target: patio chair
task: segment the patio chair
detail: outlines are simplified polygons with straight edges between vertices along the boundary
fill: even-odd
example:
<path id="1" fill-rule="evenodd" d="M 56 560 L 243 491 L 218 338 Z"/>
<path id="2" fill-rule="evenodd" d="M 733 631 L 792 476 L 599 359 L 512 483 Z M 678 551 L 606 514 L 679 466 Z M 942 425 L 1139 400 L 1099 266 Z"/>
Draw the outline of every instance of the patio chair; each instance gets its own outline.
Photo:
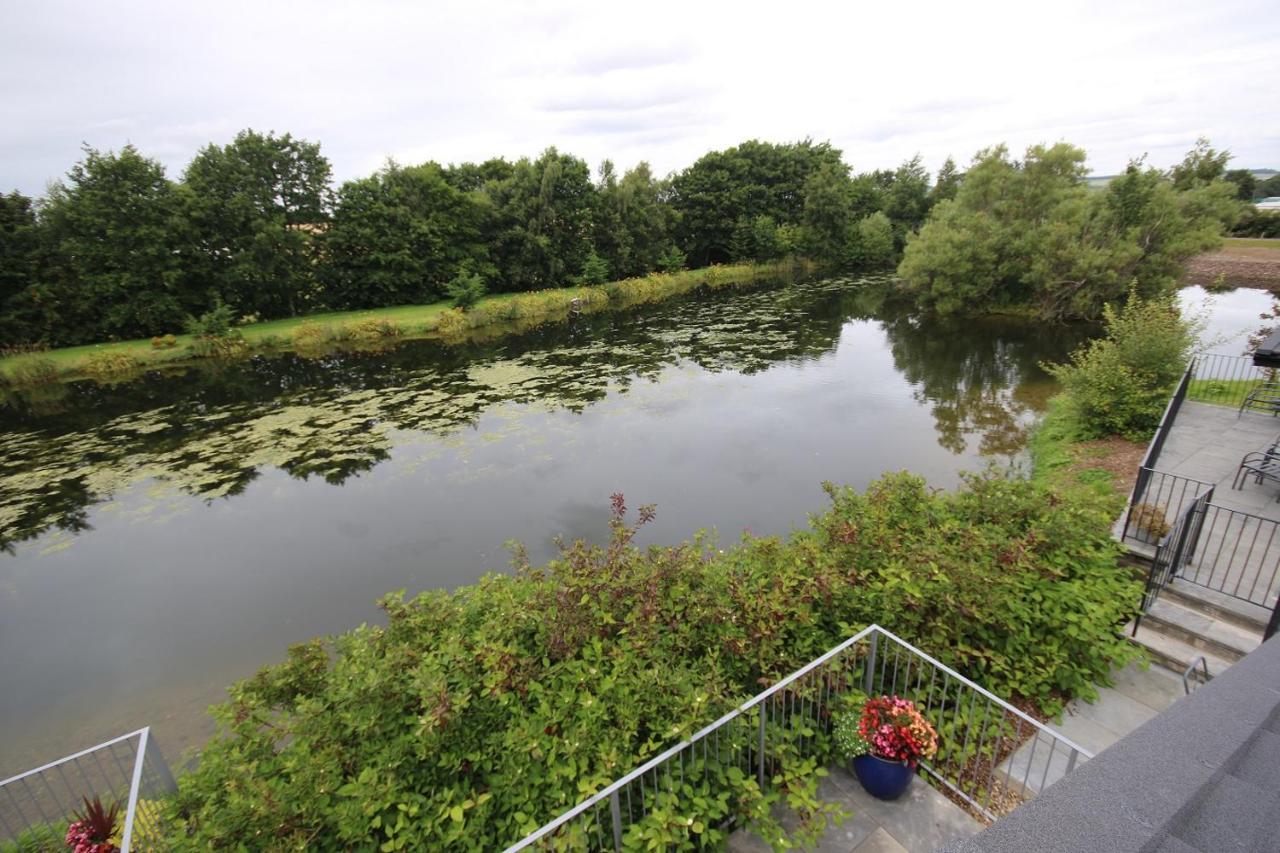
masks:
<path id="1" fill-rule="evenodd" d="M 1261 484 L 1265 478 L 1280 482 L 1280 439 L 1279 439 L 1265 450 L 1247 453 L 1242 459 L 1233 482 L 1233 490 L 1241 489 L 1246 478 L 1253 477 L 1256 483 Z M 1277 493 L 1276 501 L 1280 504 L 1280 493 Z"/>
<path id="2" fill-rule="evenodd" d="M 1238 418 L 1247 409 L 1270 413 L 1274 416 L 1280 413 L 1280 380 L 1268 380 L 1251 389 L 1242 402 L 1238 414 Z"/>

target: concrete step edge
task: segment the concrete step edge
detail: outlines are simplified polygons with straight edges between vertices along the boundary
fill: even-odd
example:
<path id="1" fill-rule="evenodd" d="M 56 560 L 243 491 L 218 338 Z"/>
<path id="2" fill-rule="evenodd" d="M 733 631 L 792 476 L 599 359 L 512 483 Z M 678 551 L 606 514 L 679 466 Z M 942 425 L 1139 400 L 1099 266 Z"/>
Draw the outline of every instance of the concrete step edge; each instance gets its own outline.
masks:
<path id="1" fill-rule="evenodd" d="M 1206 636 L 1154 613 L 1147 613 L 1142 620 L 1142 624 L 1179 641 L 1202 652 L 1209 652 L 1233 663 L 1244 657 L 1248 652 L 1216 639 Z"/>
<path id="2" fill-rule="evenodd" d="M 1243 607 L 1254 607 L 1242 601 L 1238 607 L 1230 605 L 1225 602 L 1212 601 L 1189 588 L 1189 584 L 1180 585 L 1176 583 L 1166 586 L 1159 595 L 1174 600 L 1181 605 L 1204 615 L 1258 633 L 1260 637 L 1265 629 L 1267 620 L 1243 611 Z M 1262 608 L 1258 607 L 1259 613 L 1266 611 Z"/>
<path id="3" fill-rule="evenodd" d="M 1224 659 L 1210 651 L 1196 648 L 1168 635 L 1151 630 L 1147 625 L 1144 617 L 1143 626 L 1139 628 L 1137 636 L 1132 636 L 1132 622 L 1126 628 L 1126 637 L 1132 642 L 1145 650 L 1153 662 L 1181 677 L 1193 661 L 1203 656 L 1208 664 L 1210 677 L 1214 677 L 1229 668 L 1232 662 Z M 1201 669 L 1197 667 L 1190 677 L 1199 682 L 1204 681 Z"/>

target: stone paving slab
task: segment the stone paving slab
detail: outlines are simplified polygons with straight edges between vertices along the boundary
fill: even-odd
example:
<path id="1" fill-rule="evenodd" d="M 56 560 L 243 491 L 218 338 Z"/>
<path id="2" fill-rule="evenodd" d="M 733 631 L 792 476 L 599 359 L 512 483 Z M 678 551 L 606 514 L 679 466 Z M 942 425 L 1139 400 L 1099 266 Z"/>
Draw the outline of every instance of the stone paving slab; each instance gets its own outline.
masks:
<path id="1" fill-rule="evenodd" d="M 1071 702 L 1060 720 L 1049 726 L 1095 755 L 1156 716 L 1185 694 L 1180 679 L 1151 669 L 1143 671 L 1134 663 L 1112 674 L 1115 687 L 1099 687 L 1099 699 L 1095 703 Z M 1062 778 L 1069 768 L 1069 755 L 1061 748 L 1051 749 L 1045 737 L 1028 741 L 1001 765 L 1000 771 L 1019 788 L 1025 784 L 1029 794 L 1037 793 Z M 1078 758 L 1077 767 L 1084 760 Z"/>
<path id="2" fill-rule="evenodd" d="M 829 827 L 816 846 L 805 849 L 823 853 L 929 853 L 951 842 L 977 834 L 984 827 L 922 778 L 915 778 L 906 794 L 897 801 L 881 801 L 867 794 L 853 775 L 843 768 L 832 767 L 829 776 L 819 783 L 819 796 L 825 801 L 840 804 L 850 816 L 839 826 Z M 740 829 L 730 837 L 727 848 L 734 853 L 762 853 L 771 849 L 763 840 Z M 779 818 L 785 827 L 794 825 L 794 818 L 782 813 Z"/>

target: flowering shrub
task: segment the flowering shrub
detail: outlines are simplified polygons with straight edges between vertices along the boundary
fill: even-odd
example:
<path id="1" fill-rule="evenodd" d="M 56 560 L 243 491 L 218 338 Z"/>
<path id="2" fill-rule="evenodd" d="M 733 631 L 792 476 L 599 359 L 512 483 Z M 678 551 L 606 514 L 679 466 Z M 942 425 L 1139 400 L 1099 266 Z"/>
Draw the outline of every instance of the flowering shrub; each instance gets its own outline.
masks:
<path id="1" fill-rule="evenodd" d="M 914 766 L 920 758 L 931 758 L 937 750 L 937 734 L 935 729 L 920 713 L 911 701 L 894 696 L 882 696 L 868 699 L 863 709 L 859 726 L 860 734 L 870 746 L 871 754 L 894 761 L 905 761 Z"/>
<path id="2" fill-rule="evenodd" d="M 862 716 L 858 713 L 845 713 L 836 717 L 832 732 L 833 743 L 837 753 L 843 760 L 849 760 L 865 754 L 871 751 L 871 746 L 863 736 L 860 727 Z"/>
<path id="3" fill-rule="evenodd" d="M 119 847 L 111 840 L 115 832 L 119 805 L 114 803 L 108 810 L 103 806 L 99 798 L 95 797 L 92 802 L 85 798 L 85 813 L 76 813 L 76 820 L 69 825 L 65 839 L 66 846 L 75 853 L 118 853 Z"/>

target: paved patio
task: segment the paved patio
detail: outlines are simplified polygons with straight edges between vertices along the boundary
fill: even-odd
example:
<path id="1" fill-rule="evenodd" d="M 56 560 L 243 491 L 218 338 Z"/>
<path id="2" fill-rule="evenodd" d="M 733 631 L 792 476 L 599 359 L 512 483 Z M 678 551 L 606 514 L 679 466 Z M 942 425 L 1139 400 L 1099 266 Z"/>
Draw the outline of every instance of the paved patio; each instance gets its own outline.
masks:
<path id="1" fill-rule="evenodd" d="M 985 827 L 919 777 L 915 778 L 906 794 L 898 801 L 881 801 L 867 794 L 855 777 L 843 768 L 832 767 L 829 776 L 820 782 L 819 793 L 823 800 L 841 804 L 849 815 L 840 826 L 830 827 L 816 846 L 807 849 L 824 853 L 931 853 L 946 844 L 977 834 Z M 741 830 L 731 836 L 726 848 L 733 853 L 764 853 L 773 849 L 758 837 Z M 783 817 L 784 827 L 789 822 Z"/>
<path id="2" fill-rule="evenodd" d="M 945 845 L 980 832 L 985 827 L 919 776 L 901 801 L 885 802 L 869 796 L 845 768 L 831 767 L 830 776 L 820 782 L 819 795 L 826 801 L 840 804 L 850 815 L 840 826 L 830 827 L 815 847 L 805 848 L 823 853 L 932 853 Z M 1073 702 L 1060 722 L 1051 726 L 1095 755 L 1162 712 L 1185 694 L 1180 678 L 1154 666 L 1145 671 L 1132 664 L 1112 674 L 1113 686 L 1100 688 L 1096 703 Z M 1063 751 L 1058 751 L 1045 772 L 1047 748 L 1033 753 L 1030 740 L 999 768 L 1020 787 L 1031 766 L 1026 793 L 1030 796 L 1061 778 L 1067 769 Z M 762 839 L 740 830 L 729 839 L 728 850 L 737 853 L 762 853 L 771 849 Z"/>
<path id="3" fill-rule="evenodd" d="M 1280 437 L 1280 418 L 1256 412 L 1237 413 L 1236 408 L 1188 401 L 1181 408 L 1155 466 L 1157 473 L 1150 482 L 1144 501 L 1166 506 L 1170 523 L 1195 495 L 1199 486 L 1160 475 L 1169 474 L 1215 485 L 1214 494 L 1190 563 L 1181 576 L 1185 580 L 1259 606 L 1268 606 L 1280 591 L 1280 502 L 1280 483 L 1269 480 L 1259 483 L 1247 477 L 1239 490 L 1232 489 L 1243 455 L 1267 448 Z"/>
<path id="4" fill-rule="evenodd" d="M 1214 504 L 1280 521 L 1280 505 L 1276 501 L 1280 484 L 1265 482 L 1260 485 L 1248 481 L 1239 491 L 1231 489 L 1243 455 L 1264 449 L 1280 437 L 1280 417 L 1253 412 L 1238 415 L 1236 408 L 1189 401 L 1182 404 L 1156 465 L 1158 471 L 1216 484 Z"/>

